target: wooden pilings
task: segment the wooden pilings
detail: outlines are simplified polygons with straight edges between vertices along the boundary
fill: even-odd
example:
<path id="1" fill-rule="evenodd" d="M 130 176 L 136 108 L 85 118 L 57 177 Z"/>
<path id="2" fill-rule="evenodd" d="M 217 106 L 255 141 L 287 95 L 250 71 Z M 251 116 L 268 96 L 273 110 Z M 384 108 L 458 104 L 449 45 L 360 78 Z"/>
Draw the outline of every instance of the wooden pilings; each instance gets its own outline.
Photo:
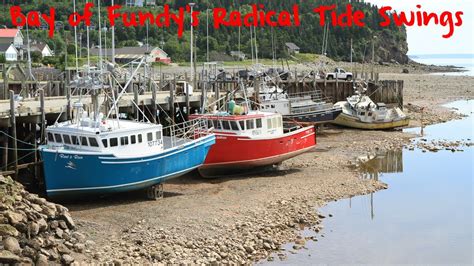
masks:
<path id="1" fill-rule="evenodd" d="M 17 179 L 18 177 L 18 157 L 17 140 L 16 119 L 16 109 L 15 104 L 14 91 L 11 90 L 9 95 L 10 97 L 10 125 L 11 133 L 10 133 L 12 144 L 12 150 L 14 169 L 14 178 Z"/>

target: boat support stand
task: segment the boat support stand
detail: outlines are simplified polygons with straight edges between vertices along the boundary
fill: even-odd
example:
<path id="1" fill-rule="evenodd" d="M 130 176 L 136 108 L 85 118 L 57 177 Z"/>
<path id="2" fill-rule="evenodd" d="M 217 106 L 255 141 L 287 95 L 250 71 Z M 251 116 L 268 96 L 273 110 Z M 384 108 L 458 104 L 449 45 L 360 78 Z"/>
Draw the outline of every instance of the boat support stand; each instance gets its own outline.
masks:
<path id="1" fill-rule="evenodd" d="M 147 189 L 147 198 L 151 200 L 156 200 L 160 199 L 164 197 L 164 193 L 163 184 L 159 184 L 152 186 Z"/>

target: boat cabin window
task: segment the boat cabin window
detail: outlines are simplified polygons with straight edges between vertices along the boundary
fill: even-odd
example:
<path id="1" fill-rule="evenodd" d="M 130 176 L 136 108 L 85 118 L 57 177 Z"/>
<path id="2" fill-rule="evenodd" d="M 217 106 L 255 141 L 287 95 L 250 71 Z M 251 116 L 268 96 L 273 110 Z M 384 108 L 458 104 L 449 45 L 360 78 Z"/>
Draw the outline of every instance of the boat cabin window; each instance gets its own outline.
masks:
<path id="1" fill-rule="evenodd" d="M 365 116 L 365 112 L 361 112 L 360 114 L 361 116 Z"/>
<path id="2" fill-rule="evenodd" d="M 79 140 L 77 136 L 72 135 L 71 138 L 73 146 L 74 145 L 80 145 Z"/>
<path id="3" fill-rule="evenodd" d="M 222 129 L 221 121 L 219 120 L 215 120 L 214 123 L 216 129 Z"/>
<path id="4" fill-rule="evenodd" d="M 268 119 L 267 120 L 267 128 L 270 129 L 273 127 L 272 124 L 272 119 L 270 118 Z"/>
<path id="5" fill-rule="evenodd" d="M 230 124 L 229 121 L 224 121 L 226 120 L 222 121 L 222 123 L 223 129 L 227 130 L 231 130 Z"/>
<path id="6" fill-rule="evenodd" d="M 239 122 L 241 130 L 245 130 L 246 129 L 245 126 L 245 121 L 241 120 Z"/>
<path id="7" fill-rule="evenodd" d="M 249 120 L 246 120 L 246 125 L 248 130 L 250 130 L 255 128 L 254 121 L 253 119 Z"/>
<path id="8" fill-rule="evenodd" d="M 278 126 L 277 118 L 275 117 L 273 118 L 272 119 L 272 123 L 274 128 L 277 128 Z"/>
<path id="9" fill-rule="evenodd" d="M 54 142 L 54 138 L 52 133 L 48 133 L 48 141 Z"/>
<path id="10" fill-rule="evenodd" d="M 110 141 L 110 147 L 114 147 L 118 146 L 118 139 L 116 138 L 112 138 L 108 141 Z"/>
<path id="11" fill-rule="evenodd" d="M 65 144 L 71 144 L 71 139 L 69 135 L 63 135 L 63 139 Z"/>
<path id="12" fill-rule="evenodd" d="M 91 147 L 99 147 L 98 143 L 96 139 L 96 138 L 89 137 L 89 143 Z"/>
<path id="13" fill-rule="evenodd" d="M 120 140 L 121 146 L 128 145 L 129 143 L 129 141 L 128 136 L 124 136 L 126 137 L 121 137 Z"/>
<path id="14" fill-rule="evenodd" d="M 233 130 L 237 131 L 240 130 L 238 123 L 235 121 L 229 121 L 230 125 L 231 125 L 232 129 Z"/>
<path id="15" fill-rule="evenodd" d="M 108 139 L 102 139 L 102 141 L 104 148 L 107 148 L 108 146 Z"/>
<path id="16" fill-rule="evenodd" d="M 142 135 L 143 134 L 138 134 L 138 142 L 141 143 L 143 142 Z"/>
<path id="17" fill-rule="evenodd" d="M 81 137 L 81 142 L 82 146 L 88 146 L 88 144 L 87 137 Z"/>
<path id="18" fill-rule="evenodd" d="M 149 132 L 151 133 L 147 133 L 147 141 L 153 141 L 153 133 Z"/>
<path id="19" fill-rule="evenodd" d="M 260 119 L 256 119 L 256 128 L 262 128 L 262 119 L 258 118 Z"/>
<path id="20" fill-rule="evenodd" d="M 55 139 L 57 143 L 62 143 L 63 141 L 62 140 L 62 136 L 59 134 L 54 134 Z"/>
<path id="21" fill-rule="evenodd" d="M 156 133 L 156 139 L 159 140 L 161 139 L 161 133 L 162 132 L 158 131 Z"/>
<path id="22" fill-rule="evenodd" d="M 136 136 L 135 135 L 131 135 L 130 138 L 130 143 L 132 144 L 136 144 Z"/>
<path id="23" fill-rule="evenodd" d="M 210 128 L 214 127 L 213 122 L 212 120 L 207 120 L 208 128 Z"/>

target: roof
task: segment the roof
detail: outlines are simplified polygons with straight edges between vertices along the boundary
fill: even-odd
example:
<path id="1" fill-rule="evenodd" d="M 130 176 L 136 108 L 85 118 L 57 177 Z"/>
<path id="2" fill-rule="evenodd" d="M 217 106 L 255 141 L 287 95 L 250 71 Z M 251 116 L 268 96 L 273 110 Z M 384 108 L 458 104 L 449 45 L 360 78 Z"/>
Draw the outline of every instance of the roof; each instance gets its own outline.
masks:
<path id="1" fill-rule="evenodd" d="M 128 47 L 116 48 L 115 50 L 115 54 L 116 58 L 119 58 L 125 56 L 135 56 L 138 58 L 144 55 L 147 51 L 150 52 L 155 51 L 153 50 L 159 49 L 163 54 L 167 55 L 166 53 L 159 48 L 157 47 L 150 46 L 147 50 L 147 46 L 143 46 L 139 47 L 138 46 L 136 47 Z M 97 48 L 92 48 L 94 49 L 90 49 L 91 56 L 92 55 L 98 55 L 99 53 L 99 49 Z M 111 50 L 109 47 L 107 50 L 107 56 L 111 56 Z M 102 53 L 105 53 L 104 49 L 102 49 Z"/>
<path id="2" fill-rule="evenodd" d="M 19 29 L 0 29 L 0 38 L 12 38 L 16 37 L 16 36 L 18 33 Z"/>
<path id="3" fill-rule="evenodd" d="M 14 44 L 8 43 L 9 44 L 5 43 L 0 43 L 0 52 L 4 52 L 3 53 L 7 51 L 9 48 L 9 47 L 13 45 Z M 16 48 L 15 49 L 16 51 Z"/>
<path id="4" fill-rule="evenodd" d="M 285 43 L 285 45 L 290 49 L 294 50 L 298 50 L 301 48 L 299 47 L 295 44 L 291 42 Z"/>

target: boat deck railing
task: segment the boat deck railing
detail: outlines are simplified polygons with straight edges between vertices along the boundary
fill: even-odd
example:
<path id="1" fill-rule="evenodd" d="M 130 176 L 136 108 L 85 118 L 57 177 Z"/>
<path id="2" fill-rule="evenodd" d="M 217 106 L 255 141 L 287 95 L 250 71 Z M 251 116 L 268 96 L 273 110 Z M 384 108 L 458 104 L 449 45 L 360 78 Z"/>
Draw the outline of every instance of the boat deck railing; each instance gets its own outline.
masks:
<path id="1" fill-rule="evenodd" d="M 212 130 L 208 128 L 207 120 L 200 118 L 169 126 L 163 129 L 163 132 L 167 134 L 171 137 L 172 143 L 171 141 L 171 146 L 174 147 L 181 145 L 191 140 L 199 139 L 208 135 L 212 134 Z"/>
<path id="2" fill-rule="evenodd" d="M 312 90 L 314 91 L 301 92 L 288 94 L 288 99 L 292 102 L 297 102 L 306 100 L 310 99 L 315 102 L 319 102 L 332 103 L 332 99 L 323 95 L 322 91 L 318 90 Z"/>

